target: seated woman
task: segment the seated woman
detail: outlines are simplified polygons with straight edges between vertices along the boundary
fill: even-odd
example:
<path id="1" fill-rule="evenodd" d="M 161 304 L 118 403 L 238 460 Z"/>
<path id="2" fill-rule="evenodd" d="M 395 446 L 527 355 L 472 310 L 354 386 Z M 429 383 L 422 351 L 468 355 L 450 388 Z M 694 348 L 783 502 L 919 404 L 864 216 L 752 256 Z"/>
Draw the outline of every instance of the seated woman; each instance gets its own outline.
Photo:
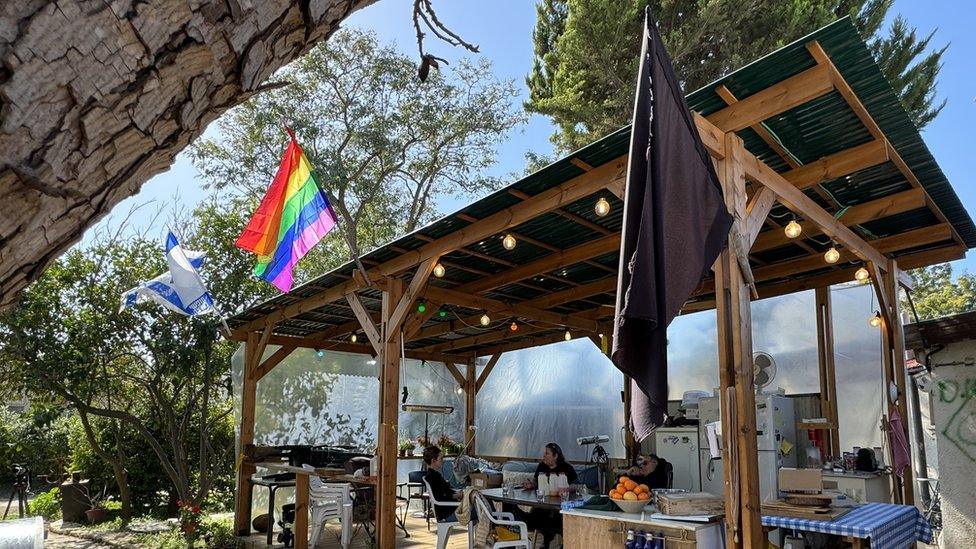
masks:
<path id="1" fill-rule="evenodd" d="M 547 443 L 544 448 L 542 462 L 538 465 L 532 480 L 526 480 L 523 484 L 523 488 L 527 490 L 535 490 L 538 486 L 539 475 L 546 475 L 552 478 L 560 473 L 565 475 L 569 484 L 573 484 L 577 479 L 577 474 L 573 466 L 566 462 L 564 455 L 559 445 L 555 443 Z M 535 508 L 529 513 L 522 513 L 517 508 L 512 510 L 517 515 L 517 519 L 526 522 L 527 526 L 543 534 L 542 548 L 548 548 L 556 534 L 561 533 L 561 517 L 558 511 Z"/>
<path id="2" fill-rule="evenodd" d="M 439 446 L 429 446 L 424 449 L 423 460 L 427 467 L 424 477 L 430 487 L 432 498 L 439 501 L 456 501 L 461 499 L 462 491 L 455 491 L 444 478 L 440 472 L 444 462 L 443 456 Z M 454 507 L 434 505 L 434 511 L 438 522 L 448 522 L 457 521 Z"/>
<path id="3" fill-rule="evenodd" d="M 668 488 L 669 486 L 667 469 L 669 465 L 667 461 L 653 454 L 638 456 L 637 465 L 628 469 L 628 475 L 631 480 L 638 484 L 646 484 L 650 489 L 661 488 Z"/>

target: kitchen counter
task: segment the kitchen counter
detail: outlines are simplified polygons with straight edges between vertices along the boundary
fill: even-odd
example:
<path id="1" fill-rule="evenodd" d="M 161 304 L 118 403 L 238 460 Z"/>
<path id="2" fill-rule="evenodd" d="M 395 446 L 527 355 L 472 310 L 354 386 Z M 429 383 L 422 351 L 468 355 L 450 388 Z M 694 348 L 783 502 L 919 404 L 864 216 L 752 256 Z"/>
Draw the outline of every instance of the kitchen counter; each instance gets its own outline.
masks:
<path id="1" fill-rule="evenodd" d="M 625 545 L 627 529 L 640 530 L 665 534 L 667 547 L 717 549 L 724 548 L 724 521 L 707 523 L 680 521 L 652 518 L 650 510 L 643 513 L 624 513 L 581 509 L 577 508 L 560 511 L 563 517 L 563 546 L 569 549 L 616 549 Z"/>
<path id="2" fill-rule="evenodd" d="M 825 483 L 825 487 L 829 487 L 828 482 L 837 484 L 835 488 L 859 503 L 871 502 L 882 503 L 892 503 L 890 474 L 878 472 L 850 471 L 837 472 L 832 471 L 823 471 L 822 476 Z"/>

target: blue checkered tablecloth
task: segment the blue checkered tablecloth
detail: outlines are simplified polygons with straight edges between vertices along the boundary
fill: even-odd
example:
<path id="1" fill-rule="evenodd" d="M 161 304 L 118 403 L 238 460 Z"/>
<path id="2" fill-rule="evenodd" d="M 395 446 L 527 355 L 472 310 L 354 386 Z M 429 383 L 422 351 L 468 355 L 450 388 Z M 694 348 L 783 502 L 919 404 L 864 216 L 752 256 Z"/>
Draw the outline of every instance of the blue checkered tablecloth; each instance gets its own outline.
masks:
<path id="1" fill-rule="evenodd" d="M 763 526 L 788 528 L 798 530 L 869 539 L 872 549 L 904 549 L 916 541 L 931 542 L 933 537 L 931 526 L 914 506 L 877 503 L 867 503 L 832 521 L 819 521 L 770 515 L 762 515 Z"/>

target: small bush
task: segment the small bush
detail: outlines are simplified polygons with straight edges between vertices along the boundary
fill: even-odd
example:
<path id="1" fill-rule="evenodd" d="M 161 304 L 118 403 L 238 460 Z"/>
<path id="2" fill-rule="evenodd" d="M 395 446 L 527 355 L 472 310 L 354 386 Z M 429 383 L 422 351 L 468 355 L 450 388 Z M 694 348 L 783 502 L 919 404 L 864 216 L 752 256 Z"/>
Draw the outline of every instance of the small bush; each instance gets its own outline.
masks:
<path id="1" fill-rule="evenodd" d="M 61 517 L 61 495 L 58 488 L 54 488 L 49 491 L 38 494 L 28 505 L 32 515 L 43 517 L 47 521 L 51 521 Z"/>
<path id="2" fill-rule="evenodd" d="M 207 518 L 202 521 L 199 528 L 199 536 L 193 548 L 218 549 L 240 549 L 244 547 L 244 542 L 233 535 L 231 522 L 227 520 L 216 520 Z M 148 535 L 142 539 L 141 546 L 157 549 L 186 549 L 187 545 L 185 539 L 178 529 L 168 532 Z"/>

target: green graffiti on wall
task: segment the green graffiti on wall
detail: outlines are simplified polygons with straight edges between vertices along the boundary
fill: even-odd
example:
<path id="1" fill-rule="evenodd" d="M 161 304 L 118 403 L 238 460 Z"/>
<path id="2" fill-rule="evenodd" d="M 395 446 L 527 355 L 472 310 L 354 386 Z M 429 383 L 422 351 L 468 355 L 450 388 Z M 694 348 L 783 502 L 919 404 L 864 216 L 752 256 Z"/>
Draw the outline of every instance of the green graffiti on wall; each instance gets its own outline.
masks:
<path id="1" fill-rule="evenodd" d="M 962 381 L 945 380 L 938 382 L 939 396 L 940 402 L 954 405 L 955 411 L 949 419 L 942 431 L 942 434 L 972 460 L 976 462 L 976 397 L 976 378 L 968 378 Z"/>

